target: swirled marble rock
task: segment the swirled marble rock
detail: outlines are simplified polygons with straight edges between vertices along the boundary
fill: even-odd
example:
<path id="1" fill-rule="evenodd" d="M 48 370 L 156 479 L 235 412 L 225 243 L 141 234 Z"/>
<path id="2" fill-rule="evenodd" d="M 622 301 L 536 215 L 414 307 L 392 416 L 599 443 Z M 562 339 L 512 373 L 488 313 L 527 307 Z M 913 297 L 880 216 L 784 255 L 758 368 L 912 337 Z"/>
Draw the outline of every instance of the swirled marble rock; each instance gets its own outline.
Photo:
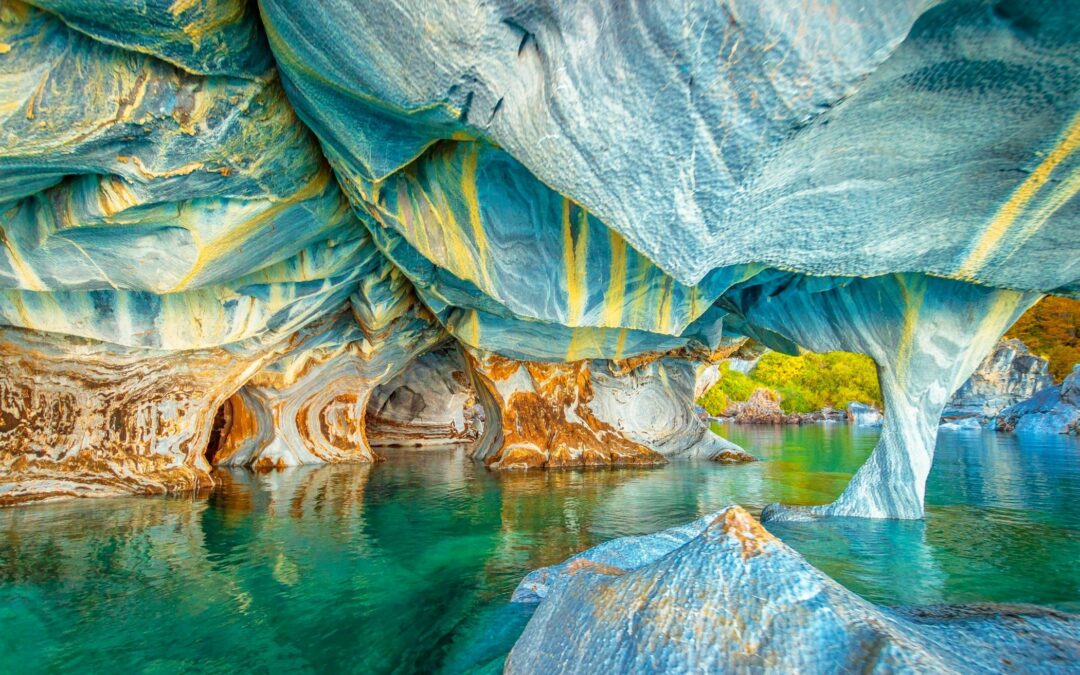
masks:
<path id="1" fill-rule="evenodd" d="M 213 485 L 204 454 L 216 408 L 273 354 L 273 345 L 254 340 L 222 347 L 184 351 L 133 349 L 91 340 L 5 327 L 0 329 L 0 505 L 73 496 L 103 496 L 184 491 Z"/>
<path id="2" fill-rule="evenodd" d="M 877 275 L 897 271 L 919 271 L 1023 290 L 1076 292 L 1078 264 L 1059 249 L 1071 236 L 1075 216 L 1079 91 L 1075 56 L 1080 12 L 1071 2 L 910 1 L 867 9 L 860 1 L 799 4 L 730 0 L 649 5 L 614 0 L 566 6 L 536 1 L 478 3 L 464 12 L 456 2 L 339 2 L 327 6 L 307 0 L 265 0 L 262 5 L 269 40 L 291 96 L 345 180 L 396 181 L 395 175 L 444 140 L 479 137 L 506 151 L 544 184 L 574 200 L 682 284 L 693 285 L 727 264 L 760 263 L 816 274 Z"/>
<path id="3" fill-rule="evenodd" d="M 103 43 L 154 56 L 194 74 L 254 78 L 266 76 L 273 64 L 259 20 L 257 6 L 242 0 L 216 0 L 212 2 L 176 2 L 172 0 L 25 0 L 30 4 L 57 14 L 65 23 Z"/>
<path id="4" fill-rule="evenodd" d="M 402 371 L 414 358 L 446 337 L 444 332 L 415 298 L 397 270 L 375 252 L 364 282 L 350 300 L 350 310 L 326 318 L 293 335 L 293 344 L 287 352 L 255 374 L 229 402 L 221 447 L 216 450 L 214 464 L 266 468 L 321 463 L 373 461 L 376 457 L 367 438 L 365 423 L 369 399 L 373 390 Z"/>
<path id="5" fill-rule="evenodd" d="M 752 457 L 736 445 L 712 433 L 692 412 L 696 365 L 680 359 L 656 357 L 639 362 L 585 361 L 563 364 L 515 361 L 492 353 L 467 352 L 490 423 L 473 454 L 494 469 L 605 465 L 662 464 L 669 457 L 701 457 L 729 463 L 753 461 Z"/>
<path id="6" fill-rule="evenodd" d="M 667 462 L 661 454 L 641 443 L 632 440 L 608 423 L 599 419 L 590 407 L 593 395 L 590 361 L 581 361 L 565 364 L 517 361 L 494 354 L 469 351 L 468 356 L 479 394 L 486 410 L 497 412 L 484 421 L 490 422 L 472 455 L 494 469 L 519 469 L 606 465 L 653 465 Z"/>
<path id="7" fill-rule="evenodd" d="M 737 445 L 713 433 L 698 417 L 694 409 L 694 396 L 699 365 L 688 360 L 676 358 L 660 358 L 642 364 L 613 362 L 602 363 L 594 362 L 590 369 L 592 396 L 588 404 L 596 418 L 609 424 L 627 438 L 647 446 L 667 458 L 706 458 L 725 463 L 740 463 L 755 460 Z"/>
<path id="8" fill-rule="evenodd" d="M 262 410 L 318 402 L 315 420 L 361 370 L 364 392 L 385 381 L 444 331 L 476 355 L 471 377 L 489 418 L 475 451 L 494 467 L 611 463 L 710 453 L 716 443 L 688 413 L 694 367 L 654 359 L 657 354 L 707 355 L 741 337 L 781 350 L 844 348 L 871 354 L 881 367 L 889 418 L 879 447 L 830 514 L 917 517 L 935 432 L 923 428 L 1022 305 L 1045 293 L 1080 295 L 1080 258 L 1074 224 L 1080 214 L 1080 6 L 1049 0 L 902 0 L 870 8 L 859 0 L 796 3 L 750 0 L 576 3 L 421 0 L 219 0 L 199 3 L 158 0 L 0 0 L 0 325 L 36 331 L 43 340 L 91 339 L 134 356 L 287 344 L 247 391 L 267 394 Z M 329 440 L 313 452 L 300 428 L 288 432 L 266 422 L 267 437 L 290 439 L 269 463 L 332 456 Z M 332 426 L 360 455 L 364 408 L 348 407 Z M 371 336 L 404 317 L 422 305 L 431 326 Z M 366 343 L 374 357 L 362 367 L 330 354 Z M 350 296 L 358 327 L 326 328 Z M 325 394 L 302 364 L 317 362 L 334 382 Z M 665 410 L 671 429 L 625 413 Z M 615 374 L 610 363 L 638 360 L 636 373 Z"/>
<path id="9" fill-rule="evenodd" d="M 471 444 L 480 439 L 486 416 L 477 398 L 461 348 L 457 343 L 447 343 L 436 347 L 418 357 L 397 376 L 375 388 L 368 402 L 366 418 L 366 434 L 370 445 L 409 446 Z"/>
<path id="10" fill-rule="evenodd" d="M 253 10 L 238 2 L 193 6 L 127 3 L 42 1 L 53 14 L 10 0 L 0 4 L 0 322 L 9 367 L 5 369 L 5 429 L 0 435 L 4 502 L 53 497 L 184 490 L 212 484 L 203 454 L 216 408 L 309 323 L 340 309 L 369 273 L 364 261 L 382 258 L 343 197 L 313 137 L 298 120 L 273 73 Z"/>
<path id="11" fill-rule="evenodd" d="M 734 301 L 754 324 L 767 328 L 815 351 L 848 351 L 866 354 L 874 359 L 886 408 L 880 441 L 842 495 L 834 503 L 805 510 L 771 506 L 763 513 L 763 519 L 801 517 L 806 514 L 904 518 L 922 518 L 926 477 L 930 471 L 940 415 L 952 393 L 967 379 L 1005 331 L 1040 295 L 995 289 L 923 275 L 895 275 L 833 283 L 780 276 L 744 290 L 744 296 Z"/>
<path id="12" fill-rule="evenodd" d="M 561 565 L 529 574 L 515 593 L 516 600 L 541 603 L 505 662 L 506 673 L 685 672 L 743 672 L 765 670 L 830 673 L 852 670 L 979 673 L 1032 670 L 1067 672 L 1080 656 L 1080 617 L 1034 606 L 1016 605 L 975 605 L 881 608 L 841 587 L 768 532 L 742 508 L 733 506 L 686 525 L 652 535 L 616 539 L 579 554 Z"/>

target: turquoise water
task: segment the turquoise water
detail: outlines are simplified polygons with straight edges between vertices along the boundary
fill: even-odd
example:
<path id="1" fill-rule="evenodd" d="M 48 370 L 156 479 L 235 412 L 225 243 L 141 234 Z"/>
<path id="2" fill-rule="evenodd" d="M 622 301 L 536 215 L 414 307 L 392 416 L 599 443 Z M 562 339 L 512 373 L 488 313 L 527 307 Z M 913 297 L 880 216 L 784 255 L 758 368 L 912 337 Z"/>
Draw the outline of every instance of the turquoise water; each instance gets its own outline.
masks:
<path id="1" fill-rule="evenodd" d="M 737 467 L 683 462 L 656 469 L 572 471 L 494 476 L 450 450 L 401 450 L 379 465 L 302 468 L 264 474 L 221 472 L 223 486 L 200 498 L 140 498 L 59 503 L 0 510 L 0 672 L 433 672 L 496 671 L 528 617 L 528 609 L 505 602 L 523 574 L 612 537 L 657 531 L 738 501 L 756 511 L 768 502 L 817 503 L 834 498 L 873 446 L 877 435 L 840 426 L 728 428 L 724 432 L 765 461 Z M 928 489 L 926 522 L 843 520 L 772 527 L 773 531 L 842 583 L 874 601 L 892 604 L 987 601 L 1034 602 L 1080 612 L 1080 441 L 1063 437 L 943 431 Z"/>

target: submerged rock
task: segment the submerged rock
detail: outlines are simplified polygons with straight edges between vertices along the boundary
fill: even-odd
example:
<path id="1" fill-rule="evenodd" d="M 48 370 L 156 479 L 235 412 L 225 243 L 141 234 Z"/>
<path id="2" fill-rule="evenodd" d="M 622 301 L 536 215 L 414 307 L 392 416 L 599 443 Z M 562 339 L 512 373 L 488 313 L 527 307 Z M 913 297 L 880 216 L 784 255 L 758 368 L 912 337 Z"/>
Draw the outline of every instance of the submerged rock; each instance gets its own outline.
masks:
<path id="1" fill-rule="evenodd" d="M 1000 413 L 994 421 L 995 428 L 1000 431 L 1033 432 L 1080 435 L 1080 365 L 1076 365 L 1060 386 L 1051 386 L 1043 389 L 1030 398 L 1007 408 Z"/>
<path id="2" fill-rule="evenodd" d="M 942 413 L 943 421 L 950 422 L 972 417 L 982 423 L 987 422 L 1005 408 L 1029 398 L 1042 389 L 1054 385 L 1049 372 L 1049 364 L 1046 360 L 1031 354 L 1026 345 L 1016 338 L 1000 341 L 965 383 L 955 392 Z"/>
<path id="3" fill-rule="evenodd" d="M 1009 605 L 932 606 L 893 609 L 876 606 L 838 585 L 769 533 L 747 512 L 735 505 L 689 524 L 647 536 L 617 539 L 590 549 L 562 564 L 529 574 L 515 593 L 515 601 L 541 603 L 507 659 L 504 670 L 509 673 L 692 672 L 790 671 L 822 673 L 870 670 L 936 672 L 1067 671 L 1080 659 L 1080 617 L 1031 606 Z"/>

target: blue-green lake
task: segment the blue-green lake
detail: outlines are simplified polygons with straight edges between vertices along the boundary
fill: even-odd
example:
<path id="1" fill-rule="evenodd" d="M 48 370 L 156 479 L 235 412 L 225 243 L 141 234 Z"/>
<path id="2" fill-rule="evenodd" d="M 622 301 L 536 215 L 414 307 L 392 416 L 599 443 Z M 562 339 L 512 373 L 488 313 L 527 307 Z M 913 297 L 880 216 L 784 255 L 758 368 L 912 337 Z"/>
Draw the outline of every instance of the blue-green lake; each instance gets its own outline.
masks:
<path id="1" fill-rule="evenodd" d="M 743 467 L 676 461 L 662 468 L 542 472 L 496 476 L 468 460 L 460 450 L 393 450 L 379 465 L 308 467 L 266 473 L 220 472 L 221 486 L 201 497 L 70 501 L 0 510 L 0 672 L 338 672 L 385 673 L 497 671 L 528 617 L 528 609 L 507 604 L 510 593 L 524 574 L 612 537 L 653 532 L 738 502 L 756 512 L 768 502 L 821 503 L 836 497 L 876 442 L 876 433 L 836 424 L 798 427 L 730 427 L 723 432 L 763 460 Z M 848 519 L 770 526 L 772 531 L 845 586 L 877 603 L 896 604 L 991 601 L 1030 602 L 1080 612 L 1080 440 L 1061 436 L 1026 436 L 964 431 L 941 433 L 927 491 L 928 513 L 924 522 L 882 522 Z"/>

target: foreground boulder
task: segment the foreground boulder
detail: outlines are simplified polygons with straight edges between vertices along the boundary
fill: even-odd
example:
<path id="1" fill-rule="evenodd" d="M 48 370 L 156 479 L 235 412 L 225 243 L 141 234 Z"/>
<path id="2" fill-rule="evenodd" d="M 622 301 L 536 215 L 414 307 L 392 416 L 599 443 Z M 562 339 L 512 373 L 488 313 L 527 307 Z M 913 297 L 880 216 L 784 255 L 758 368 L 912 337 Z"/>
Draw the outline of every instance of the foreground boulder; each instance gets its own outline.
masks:
<path id="1" fill-rule="evenodd" d="M 973 672 L 1071 669 L 1080 657 L 1080 617 L 1035 607 L 1014 605 L 939 606 L 890 609 L 877 606 L 841 587 L 769 533 L 742 508 L 734 506 L 683 526 L 652 535 L 614 540 L 583 553 L 558 566 L 530 574 L 514 596 L 519 601 L 543 600 L 506 661 L 506 673 L 717 672 L 772 671 L 822 673 L 858 671 Z"/>

